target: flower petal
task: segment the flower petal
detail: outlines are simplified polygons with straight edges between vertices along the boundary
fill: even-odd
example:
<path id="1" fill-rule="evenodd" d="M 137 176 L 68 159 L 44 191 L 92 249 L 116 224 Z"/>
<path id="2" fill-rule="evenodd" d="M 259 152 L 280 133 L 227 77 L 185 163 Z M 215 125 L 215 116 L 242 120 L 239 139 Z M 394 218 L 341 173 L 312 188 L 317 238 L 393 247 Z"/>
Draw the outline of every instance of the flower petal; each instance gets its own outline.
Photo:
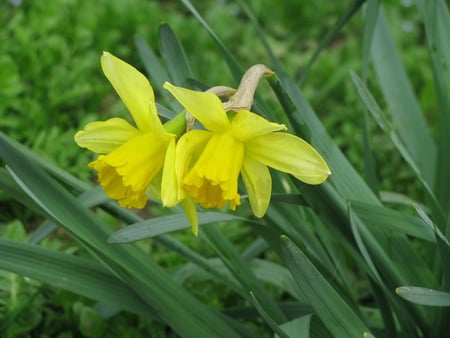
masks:
<path id="1" fill-rule="evenodd" d="M 196 237 L 197 235 L 198 237 L 198 227 L 199 223 L 198 218 L 198 214 L 195 203 L 194 202 L 189 196 L 185 196 L 187 197 L 182 200 L 181 205 L 186 216 L 186 217 L 192 226 L 192 231 Z"/>
<path id="2" fill-rule="evenodd" d="M 104 52 L 101 58 L 101 65 L 104 73 L 130 112 L 139 130 L 143 132 L 148 132 L 153 130 L 154 119 L 157 115 L 153 90 L 147 78 L 136 69 L 127 63 L 107 52 Z"/>
<path id="3" fill-rule="evenodd" d="M 159 173 L 163 166 L 166 150 L 169 142 L 169 138 L 162 139 L 154 134 L 146 133 L 137 136 L 108 154 L 106 155 L 101 155 L 94 161 L 89 164 L 90 167 L 98 172 L 99 181 L 108 196 L 118 201 L 121 206 L 128 207 L 143 208 L 147 199 L 146 193 L 149 185 Z"/>
<path id="4" fill-rule="evenodd" d="M 270 202 L 272 187 L 272 179 L 268 167 L 253 159 L 247 156 L 244 160 L 242 171 L 241 171 L 243 180 L 248 194 L 250 205 L 255 216 L 260 218 L 263 217 L 266 212 Z"/>
<path id="5" fill-rule="evenodd" d="M 110 152 L 141 133 L 139 131 L 125 120 L 120 118 L 113 118 L 106 121 L 99 121 L 88 123 L 83 130 L 77 132 L 74 137 L 76 143 L 81 147 L 86 148 L 96 153 L 105 154 Z"/>
<path id="6" fill-rule="evenodd" d="M 184 107 L 187 111 L 203 124 L 205 128 L 213 132 L 222 132 L 227 130 L 230 124 L 224 109 L 222 103 L 218 97 L 212 93 L 195 91 L 175 86 L 167 82 L 162 86 L 169 91 Z"/>
<path id="7" fill-rule="evenodd" d="M 200 204 L 203 208 L 220 208 L 230 201 L 230 209 L 235 210 L 236 206 L 240 205 L 240 196 L 238 192 L 238 179 L 242 166 L 245 148 L 243 143 L 238 140 L 230 133 L 213 133 L 208 141 L 195 165 L 183 179 L 183 186 L 187 193 L 192 197 L 195 202 Z"/>
<path id="8" fill-rule="evenodd" d="M 161 199 L 165 207 L 170 207 L 174 206 L 179 202 L 181 198 L 182 192 L 181 184 L 177 178 L 176 172 L 175 159 L 176 159 L 175 154 L 175 138 L 173 137 L 168 146 L 165 158 L 162 176 L 161 189 Z"/>
<path id="9" fill-rule="evenodd" d="M 232 134 L 241 141 L 245 141 L 251 138 L 267 134 L 271 132 L 283 130 L 287 129 L 285 125 L 281 124 L 273 123 L 256 114 L 251 112 L 247 110 L 240 110 L 236 115 L 232 121 L 231 126 Z"/>
<path id="10" fill-rule="evenodd" d="M 319 184 L 325 181 L 331 173 L 327 164 L 321 156 L 312 146 L 302 139 L 290 134 L 277 132 L 254 138 L 246 142 L 246 154 L 263 164 L 278 170 L 292 174 L 298 179 L 309 184 Z"/>
<path id="11" fill-rule="evenodd" d="M 200 155 L 202 150 L 212 134 L 210 132 L 203 130 L 192 130 L 183 135 L 177 142 L 175 159 L 175 164 L 177 176 L 177 179 L 180 184 L 185 176 L 192 167 L 193 163 L 197 160 Z M 182 192 L 181 198 L 185 192 Z"/>

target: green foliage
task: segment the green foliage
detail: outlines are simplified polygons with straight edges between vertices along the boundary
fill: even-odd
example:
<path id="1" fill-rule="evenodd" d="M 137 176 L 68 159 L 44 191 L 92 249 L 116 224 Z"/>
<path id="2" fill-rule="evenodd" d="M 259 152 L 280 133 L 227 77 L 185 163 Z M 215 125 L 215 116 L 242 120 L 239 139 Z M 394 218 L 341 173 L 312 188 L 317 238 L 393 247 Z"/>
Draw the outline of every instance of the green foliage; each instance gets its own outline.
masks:
<path id="1" fill-rule="evenodd" d="M 290 1 L 280 7 L 275 0 L 253 1 L 202 2 L 196 10 L 188 0 L 175 5 L 170 2 L 116 1 L 87 2 L 67 0 L 59 2 L 28 2 L 16 7 L 3 3 L 1 41 L 13 40 L 13 44 L 0 44 L 0 126 L 0 157 L 8 168 L 0 170 L 1 199 L 18 209 L 19 202 L 30 217 L 18 222 L 20 211 L 2 215 L 0 246 L 0 331 L 6 338 L 33 335 L 68 337 L 212 336 L 277 337 L 357 337 L 438 337 L 444 335 L 449 318 L 450 271 L 448 167 L 450 51 L 448 42 L 449 14 L 445 1 L 420 1 L 411 7 L 372 0 L 332 4 L 322 1 L 306 4 Z M 246 199 L 233 216 L 225 211 L 200 213 L 200 236 L 194 239 L 179 208 L 167 211 L 155 202 L 140 215 L 118 207 L 89 183 L 90 174 L 84 168 L 90 157 L 71 142 L 75 130 L 88 121 L 126 115 L 122 105 L 117 103 L 99 69 L 98 58 L 103 48 L 146 70 L 163 104 L 176 108 L 159 89 L 166 76 L 181 85 L 236 85 L 244 68 L 254 63 L 266 63 L 277 72 L 258 91 L 253 109 L 262 115 L 276 117 L 290 126 L 290 131 L 308 140 L 327 159 L 333 174 L 325 184 L 311 187 L 283 174 L 273 173 L 274 195 L 266 217 L 256 221 L 251 217 Z M 28 146 L 23 148 L 13 138 Z"/>

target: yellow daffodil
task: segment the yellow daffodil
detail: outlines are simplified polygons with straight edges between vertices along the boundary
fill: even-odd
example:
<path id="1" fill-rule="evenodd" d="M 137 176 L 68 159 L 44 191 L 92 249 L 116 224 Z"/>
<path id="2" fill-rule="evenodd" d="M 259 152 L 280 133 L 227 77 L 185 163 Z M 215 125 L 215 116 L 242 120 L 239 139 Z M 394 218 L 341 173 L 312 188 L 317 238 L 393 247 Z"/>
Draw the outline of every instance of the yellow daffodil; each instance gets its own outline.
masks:
<path id="1" fill-rule="evenodd" d="M 164 87 L 183 105 L 186 110 L 202 123 L 206 130 L 190 130 L 179 139 L 176 149 L 175 163 L 177 179 L 181 186 L 180 194 L 188 194 L 194 202 L 205 208 L 220 208 L 228 203 L 233 211 L 240 203 L 240 195 L 238 191 L 238 179 L 241 174 L 246 188 L 253 213 L 258 217 L 264 216 L 270 201 L 272 182 L 269 167 L 291 174 L 301 181 L 310 184 L 319 184 L 325 181 L 331 173 L 325 161 L 314 148 L 301 138 L 280 131 L 287 129 L 284 125 L 270 122 L 248 110 L 242 110 L 226 112 L 223 104 L 217 96 L 211 93 L 194 91 L 165 83 Z"/>
<path id="2" fill-rule="evenodd" d="M 121 206 L 131 208 L 143 208 L 147 200 L 146 193 L 151 183 L 157 195 L 161 192 L 163 201 L 169 204 L 174 204 L 172 181 L 167 178 L 174 177 L 173 166 L 168 165 L 166 171 L 162 171 L 164 161 L 173 162 L 175 150 L 175 135 L 167 132 L 158 118 L 153 90 L 146 77 L 130 65 L 109 53 L 105 52 L 100 59 L 103 72 L 131 114 L 136 126 L 133 126 L 125 120 L 120 118 L 112 118 L 106 121 L 98 121 L 87 124 L 84 129 L 76 133 L 75 140 L 79 146 L 100 154 L 97 159 L 89 163 L 89 167 L 97 171 L 99 181 L 108 196 L 118 201 Z"/>

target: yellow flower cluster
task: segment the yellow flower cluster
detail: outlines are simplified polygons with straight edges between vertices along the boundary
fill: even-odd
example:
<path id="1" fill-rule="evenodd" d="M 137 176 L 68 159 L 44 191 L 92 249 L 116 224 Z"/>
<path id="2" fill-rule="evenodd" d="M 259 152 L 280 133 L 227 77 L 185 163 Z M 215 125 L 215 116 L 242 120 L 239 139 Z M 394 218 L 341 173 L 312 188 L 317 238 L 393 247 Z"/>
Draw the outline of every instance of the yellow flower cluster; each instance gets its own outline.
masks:
<path id="1" fill-rule="evenodd" d="M 268 207 L 271 195 L 271 177 L 268 167 L 291 174 L 305 183 L 320 184 L 331 174 L 325 161 L 312 146 L 300 138 L 282 131 L 287 130 L 284 125 L 270 122 L 247 109 L 231 108 L 222 102 L 217 95 L 210 92 L 200 92 L 178 87 L 166 82 L 164 86 L 186 110 L 192 116 L 201 123 L 204 129 L 186 130 L 184 112 L 175 118 L 183 123 L 175 124 L 173 120 L 163 125 L 158 117 L 153 90 L 146 77 L 130 65 L 109 53 L 105 52 L 101 58 L 101 65 L 104 73 L 132 115 L 135 126 L 120 118 L 112 118 L 106 121 L 98 121 L 87 124 L 84 129 L 76 133 L 75 140 L 78 145 L 99 154 L 98 158 L 88 165 L 97 172 L 99 181 L 107 195 L 124 207 L 131 208 L 143 208 L 148 200 L 147 193 L 161 200 L 164 206 L 170 207 L 180 203 L 192 225 L 193 233 L 198 234 L 198 220 L 196 204 L 204 208 L 220 208 L 228 204 L 233 211 L 241 203 L 238 191 L 238 178 L 242 177 L 254 216 L 263 217 Z"/>

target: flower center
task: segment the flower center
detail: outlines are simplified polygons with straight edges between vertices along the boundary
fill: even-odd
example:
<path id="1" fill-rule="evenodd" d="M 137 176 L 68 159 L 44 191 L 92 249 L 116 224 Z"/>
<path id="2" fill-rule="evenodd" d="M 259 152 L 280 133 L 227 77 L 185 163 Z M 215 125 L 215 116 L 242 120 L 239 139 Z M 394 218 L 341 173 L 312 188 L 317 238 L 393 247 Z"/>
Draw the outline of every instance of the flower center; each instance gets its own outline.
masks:
<path id="1" fill-rule="evenodd" d="M 143 208 L 147 200 L 146 192 L 149 185 L 153 179 L 163 166 L 164 158 L 167 146 L 167 141 L 157 137 L 152 134 L 141 134 L 113 151 L 107 155 L 101 155 L 94 161 L 89 164 L 90 167 L 98 172 L 98 179 L 106 194 L 111 198 L 117 200 L 122 207 L 133 208 Z"/>
<path id="2" fill-rule="evenodd" d="M 230 209 L 235 210 L 236 206 L 240 205 L 240 196 L 238 192 L 238 178 L 242 166 L 244 155 L 244 145 L 229 133 L 223 133 L 212 135 L 199 158 L 183 180 L 183 186 L 186 191 L 196 203 L 205 208 L 220 208 L 230 201 Z"/>

